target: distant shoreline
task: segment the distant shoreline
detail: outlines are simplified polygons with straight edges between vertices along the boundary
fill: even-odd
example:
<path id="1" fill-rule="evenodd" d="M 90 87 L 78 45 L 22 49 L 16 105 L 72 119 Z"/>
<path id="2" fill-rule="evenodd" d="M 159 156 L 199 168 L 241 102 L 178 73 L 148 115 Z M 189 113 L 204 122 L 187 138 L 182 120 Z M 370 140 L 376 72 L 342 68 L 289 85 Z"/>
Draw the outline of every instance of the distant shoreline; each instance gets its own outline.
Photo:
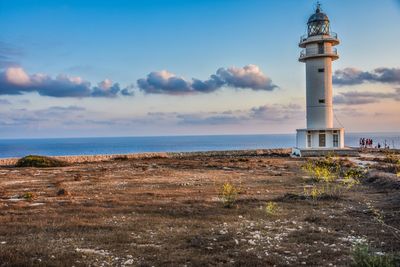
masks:
<path id="1" fill-rule="evenodd" d="M 51 158 L 58 159 L 71 164 L 78 163 L 102 162 L 114 160 L 148 159 L 155 158 L 168 158 L 193 157 L 197 156 L 206 157 L 240 157 L 245 156 L 249 157 L 254 156 L 266 156 L 289 157 L 293 148 L 272 148 L 270 149 L 254 149 L 232 150 L 219 150 L 204 151 L 182 152 L 144 152 L 121 154 L 108 154 L 86 155 L 75 155 L 53 156 L 46 156 Z M 21 157 L 10 157 L 8 158 L 0 158 L 0 166 L 14 166 Z M 362 148 L 352 147 L 352 148 L 364 153 L 373 152 L 384 152 L 386 149 L 366 148 Z M 390 151 L 400 152 L 400 149 L 390 149 Z"/>
<path id="2" fill-rule="evenodd" d="M 202 156 L 224 156 L 228 157 L 247 156 L 283 156 L 289 156 L 291 152 L 291 148 L 279 148 L 277 149 L 262 149 L 240 150 L 207 151 L 185 152 L 154 152 L 119 154 L 109 154 L 87 155 L 78 155 L 56 156 L 49 156 L 47 157 L 58 159 L 64 161 L 68 163 L 81 163 L 98 162 L 114 160 L 142 159 L 147 158 L 177 158 L 181 157 Z M 15 165 L 19 158 L 17 157 L 11 157 L 9 158 L 0 158 L 0 166 L 11 166 Z"/>

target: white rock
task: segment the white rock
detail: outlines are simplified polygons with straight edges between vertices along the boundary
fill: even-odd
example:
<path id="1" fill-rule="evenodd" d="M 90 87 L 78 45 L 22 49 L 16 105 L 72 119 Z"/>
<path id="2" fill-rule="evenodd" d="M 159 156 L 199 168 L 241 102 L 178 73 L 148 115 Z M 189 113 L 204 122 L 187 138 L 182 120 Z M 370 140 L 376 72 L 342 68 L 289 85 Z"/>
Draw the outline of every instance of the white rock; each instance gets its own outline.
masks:
<path id="1" fill-rule="evenodd" d="M 124 264 L 125 265 L 132 265 L 133 263 L 133 259 L 129 259 L 125 261 Z"/>
<path id="2" fill-rule="evenodd" d="M 256 245 L 256 242 L 253 240 L 251 239 L 247 242 L 252 245 Z"/>

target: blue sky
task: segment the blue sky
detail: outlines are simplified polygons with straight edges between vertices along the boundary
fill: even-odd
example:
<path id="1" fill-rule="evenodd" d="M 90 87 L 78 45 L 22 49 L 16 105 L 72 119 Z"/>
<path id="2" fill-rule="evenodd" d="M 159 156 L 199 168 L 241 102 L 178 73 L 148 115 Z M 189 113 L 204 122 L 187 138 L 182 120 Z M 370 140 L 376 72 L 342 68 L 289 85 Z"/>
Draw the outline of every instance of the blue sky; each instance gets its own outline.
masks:
<path id="1" fill-rule="evenodd" d="M 0 72 L 5 79 L 11 75 L 20 79 L 37 80 L 40 74 L 40 84 L 15 94 L 19 87 L 0 81 L 0 127 L 0 137 L 34 137 L 144 135 L 272 133 L 289 133 L 305 125 L 305 93 L 304 64 L 297 61 L 300 50 L 297 45 L 300 35 L 305 34 L 307 18 L 313 13 L 315 1 L 305 0 L 272 1 L 260 0 L 208 0 L 66 1 L 0 0 Z M 397 46 L 400 40 L 400 3 L 396 0 L 375 1 L 363 0 L 321 0 L 323 10 L 331 19 L 332 30 L 338 33 L 342 43 L 338 48 L 341 58 L 334 63 L 334 70 L 353 70 L 352 76 L 357 82 L 338 83 L 335 87 L 338 103 L 335 107 L 337 117 L 348 131 L 400 131 L 400 92 L 400 51 Z M 173 78 L 176 82 L 165 90 L 155 90 L 147 75 L 164 71 L 154 79 Z M 223 80 L 221 85 L 199 92 L 192 82 L 192 77 L 206 83 L 213 74 Z M 244 86 L 236 78 L 247 65 L 258 80 L 254 84 Z M 392 79 L 360 79 L 364 73 L 391 75 Z M 146 81 L 146 89 L 137 84 L 139 79 Z M 384 72 L 376 72 L 376 68 L 384 68 Z"/>

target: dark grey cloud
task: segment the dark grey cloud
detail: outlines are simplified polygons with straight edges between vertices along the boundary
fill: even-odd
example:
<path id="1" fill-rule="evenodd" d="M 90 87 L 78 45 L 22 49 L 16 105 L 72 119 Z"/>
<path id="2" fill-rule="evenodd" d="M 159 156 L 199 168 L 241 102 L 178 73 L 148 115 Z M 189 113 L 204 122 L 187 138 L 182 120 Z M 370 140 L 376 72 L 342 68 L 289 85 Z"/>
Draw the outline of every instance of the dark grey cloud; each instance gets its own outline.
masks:
<path id="1" fill-rule="evenodd" d="M 147 93 L 158 94 L 183 94 L 192 92 L 193 90 L 191 86 L 191 83 L 182 78 L 175 75 L 166 71 L 161 71 L 159 72 L 150 72 L 145 79 L 141 79 L 137 80 L 137 84 L 140 89 Z"/>
<path id="2" fill-rule="evenodd" d="M 370 72 L 366 71 L 362 71 L 354 68 L 347 68 L 335 71 L 333 78 L 333 83 L 340 86 L 349 85 L 356 85 L 361 84 L 367 82 L 375 82 L 393 84 L 400 84 L 400 68 L 377 68 Z"/>
<path id="3" fill-rule="evenodd" d="M 262 90 L 269 91 L 273 90 L 278 87 L 272 83 L 272 80 L 263 73 L 257 65 L 248 65 L 241 68 L 234 67 L 228 68 L 221 68 L 217 70 L 216 74 L 211 75 L 209 79 L 204 81 L 194 78 L 190 81 L 164 70 L 159 72 L 152 72 L 145 78 L 137 80 L 137 84 L 140 90 L 144 91 L 145 93 L 160 94 L 168 94 L 175 95 L 199 93 L 206 93 L 213 92 L 225 86 L 240 89 Z"/>
<path id="4" fill-rule="evenodd" d="M 217 90 L 223 86 L 225 85 L 225 81 L 222 80 L 219 76 L 215 75 L 211 75 L 209 79 L 204 81 L 202 81 L 198 79 L 193 78 L 192 87 L 194 91 L 204 93 L 212 92 Z"/>
<path id="5" fill-rule="evenodd" d="M 115 97 L 119 95 L 129 95 L 131 91 L 129 88 L 125 88 L 121 89 L 118 83 L 113 83 L 109 80 L 105 80 L 101 82 L 96 86 L 91 86 L 90 82 L 86 81 L 79 77 L 71 77 L 64 75 L 59 75 L 54 78 L 44 74 L 37 74 L 29 75 L 20 67 L 9 67 L 0 73 L 0 95 L 20 95 L 31 92 L 36 92 L 40 95 L 44 96 L 59 97 L 76 97 L 80 98 L 85 97 Z"/>
<path id="6" fill-rule="evenodd" d="M 336 104 L 351 105 L 359 105 L 364 104 L 377 103 L 384 99 L 387 99 L 396 101 L 400 101 L 400 88 L 396 88 L 393 92 L 360 92 L 356 91 L 344 92 L 338 94 L 338 95 L 334 96 L 333 102 Z"/>

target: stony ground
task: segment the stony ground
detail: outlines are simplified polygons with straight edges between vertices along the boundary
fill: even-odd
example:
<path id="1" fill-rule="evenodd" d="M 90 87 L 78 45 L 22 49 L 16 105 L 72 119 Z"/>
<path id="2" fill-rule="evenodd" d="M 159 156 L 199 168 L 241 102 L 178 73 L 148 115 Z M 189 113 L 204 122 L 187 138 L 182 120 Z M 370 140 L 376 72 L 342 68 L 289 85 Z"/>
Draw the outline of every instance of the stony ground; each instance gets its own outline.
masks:
<path id="1" fill-rule="evenodd" d="M 346 192 L 339 199 L 313 200 L 302 197 L 305 185 L 309 184 L 309 179 L 300 167 L 305 160 L 286 157 L 255 155 L 247 156 L 190 155 L 182 157 L 139 159 L 77 164 L 59 168 L 22 168 L 0 167 L 0 266 L 216 266 L 349 266 L 352 246 L 360 242 L 366 242 L 378 252 L 388 253 L 400 251 L 400 188 L 398 178 L 378 159 L 361 157 L 352 162 L 363 164 L 373 164 L 365 182 Z M 238 198 L 233 208 L 224 208 L 220 199 L 220 188 L 227 181 L 240 188 Z M 274 201 L 279 206 L 275 215 L 267 214 L 264 207 L 267 201 Z"/>

